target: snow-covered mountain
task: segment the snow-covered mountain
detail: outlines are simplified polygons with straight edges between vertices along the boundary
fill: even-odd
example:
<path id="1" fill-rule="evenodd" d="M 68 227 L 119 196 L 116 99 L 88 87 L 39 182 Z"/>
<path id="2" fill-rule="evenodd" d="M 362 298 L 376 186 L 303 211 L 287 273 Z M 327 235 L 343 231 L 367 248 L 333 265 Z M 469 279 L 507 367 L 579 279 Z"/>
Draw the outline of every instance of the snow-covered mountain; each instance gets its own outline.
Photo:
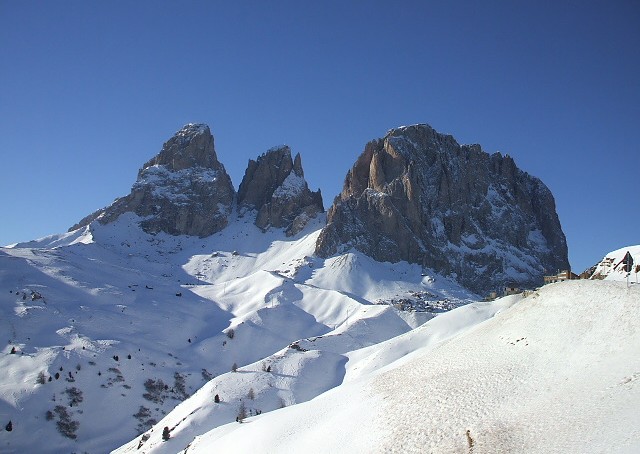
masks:
<path id="1" fill-rule="evenodd" d="M 435 269 L 398 255 L 393 264 L 358 247 L 365 239 L 353 236 L 332 253 L 316 254 L 329 236 L 320 193 L 309 191 L 299 155 L 292 159 L 289 147 L 275 147 L 250 163 L 237 193 L 215 153 L 212 136 L 207 126 L 190 124 L 178 131 L 140 171 L 129 195 L 84 219 L 69 232 L 0 249 L 0 331 L 7 341 L 0 350 L 0 429 L 0 452 L 210 452 L 214 451 L 327 452 L 423 451 L 442 452 L 531 452 L 546 446 L 564 453 L 563 437 L 585 440 L 574 452 L 599 452 L 613 446 L 624 452 L 638 448 L 637 419 L 628 410 L 638 403 L 638 327 L 631 308 L 639 300 L 638 287 L 605 281 L 553 284 L 525 298 L 514 296 L 488 303 L 450 278 L 462 276 L 447 265 Z M 535 234 L 538 208 L 517 212 L 533 198 L 506 184 L 511 177 L 530 180 L 500 155 L 490 161 L 505 177 L 497 197 L 506 215 L 527 220 L 515 234 L 527 237 L 521 251 L 514 242 L 499 257 L 540 268 L 541 260 L 527 253 L 526 244 L 552 255 L 553 243 Z M 378 154 L 379 166 L 369 165 L 372 181 L 392 193 L 380 196 L 383 208 L 400 186 L 392 171 L 404 168 Z M 564 238 L 553 210 L 546 212 L 563 256 Z M 455 148 L 462 158 L 485 159 L 478 149 Z M 586 433 L 586 417 L 607 437 L 598 438 Z M 407 188 L 426 181 L 413 181 L 416 162 L 407 169 Z M 471 245 L 467 229 L 454 223 L 449 226 Z M 578 422 L 563 432 L 552 425 L 573 418 Z M 365 183 L 354 171 L 348 187 Z M 408 190 L 408 202 L 426 201 Z M 481 253 L 496 249 L 475 243 Z M 454 140 L 430 131 L 437 140 Z M 624 417 L 636 426 L 617 423 Z M 549 199 L 542 185 L 536 190 Z"/>
<path id="2" fill-rule="evenodd" d="M 205 237 L 221 230 L 227 225 L 229 215 L 232 210 L 235 194 L 235 190 L 223 164 L 218 161 L 214 145 L 214 139 L 207 125 L 201 124 L 187 124 L 165 143 L 159 153 L 143 165 L 128 195 L 117 199 L 109 206 L 93 213 L 71 227 L 70 231 L 77 230 L 95 220 L 106 224 L 116 220 L 125 213 L 136 213 L 140 218 L 140 225 L 148 233 L 165 232 L 174 235 L 184 234 Z"/>
<path id="3" fill-rule="evenodd" d="M 259 415 L 253 413 L 240 424 L 235 422 L 213 428 L 216 414 L 262 407 L 278 381 L 253 364 L 226 380 L 220 376 L 174 410 L 153 429 L 115 452 L 122 453 L 298 452 L 321 453 L 333 452 L 528 453 L 637 453 L 640 449 L 640 361 L 640 319 L 637 315 L 640 298 L 640 287 L 617 282 L 569 281 L 546 286 L 525 298 L 521 295 L 510 296 L 488 303 L 474 303 L 448 312 L 407 333 L 369 347 L 348 352 L 342 384 L 307 402 Z M 307 363 L 331 352 L 332 335 L 298 344 L 304 351 L 283 350 L 277 355 L 290 369 L 277 371 L 283 375 L 298 374 L 307 386 L 324 382 L 323 368 L 306 373 Z M 212 396 L 225 386 L 233 389 L 236 400 L 215 404 Z M 169 440 L 162 440 L 163 427 L 169 427 Z"/>
<path id="4" fill-rule="evenodd" d="M 436 131 L 427 124 L 393 128 L 383 138 L 369 142 L 346 177 L 343 189 L 328 211 L 328 223 L 319 237 L 316 253 L 325 257 L 352 247 L 380 261 L 395 261 L 404 260 L 439 270 L 478 294 L 485 295 L 511 285 L 523 288 L 533 288 L 543 284 L 543 276 L 551 271 L 569 269 L 566 240 L 557 215 L 553 195 L 541 180 L 519 169 L 511 157 L 485 153 L 479 145 L 459 145 L 453 137 Z"/>
<path id="5" fill-rule="evenodd" d="M 206 429 L 234 421 L 240 399 L 238 382 L 254 388 L 256 403 L 246 410 L 266 412 L 305 401 L 343 382 L 348 352 L 392 338 L 415 328 L 438 313 L 474 300 L 474 295 L 435 273 L 425 273 L 418 265 L 379 263 L 355 251 L 323 260 L 312 256 L 323 219 L 317 219 L 296 235 L 288 238 L 282 229 L 263 231 L 254 225 L 252 216 L 232 217 L 226 229 L 207 238 L 145 233 L 140 227 L 140 217 L 126 212 L 117 221 L 104 225 L 97 222 L 73 232 L 0 249 L 0 330 L 7 340 L 0 354 L 0 424 L 12 423 L 12 432 L 0 431 L 1 452 L 107 452 L 152 427 L 180 402 L 203 387 L 217 390 L 223 410 L 206 419 Z M 324 345 L 322 353 L 306 353 L 310 344 Z M 421 311 L 397 310 L 414 306 Z M 239 372 L 229 373 L 235 364 Z"/>

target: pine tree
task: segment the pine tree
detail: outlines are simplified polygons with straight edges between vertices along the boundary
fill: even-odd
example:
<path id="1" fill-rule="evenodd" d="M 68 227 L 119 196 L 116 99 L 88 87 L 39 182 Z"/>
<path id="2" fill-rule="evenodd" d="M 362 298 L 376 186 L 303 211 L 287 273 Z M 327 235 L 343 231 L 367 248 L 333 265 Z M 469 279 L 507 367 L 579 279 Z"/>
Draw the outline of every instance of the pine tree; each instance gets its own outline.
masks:
<path id="1" fill-rule="evenodd" d="M 214 402 L 216 403 L 220 403 L 220 398 L 218 394 L 217 393 L 214 397 Z"/>
<path id="2" fill-rule="evenodd" d="M 170 432 L 168 427 L 166 425 L 163 430 L 162 437 L 163 441 L 166 441 L 170 439 Z"/>
<path id="3" fill-rule="evenodd" d="M 244 402 L 241 402 L 236 419 L 236 421 L 241 423 L 245 419 L 247 415 L 246 410 L 246 406 L 245 408 Z"/>
<path id="4" fill-rule="evenodd" d="M 12 421 L 10 420 L 8 424 L 5 427 L 6 431 L 11 432 L 13 429 Z"/>

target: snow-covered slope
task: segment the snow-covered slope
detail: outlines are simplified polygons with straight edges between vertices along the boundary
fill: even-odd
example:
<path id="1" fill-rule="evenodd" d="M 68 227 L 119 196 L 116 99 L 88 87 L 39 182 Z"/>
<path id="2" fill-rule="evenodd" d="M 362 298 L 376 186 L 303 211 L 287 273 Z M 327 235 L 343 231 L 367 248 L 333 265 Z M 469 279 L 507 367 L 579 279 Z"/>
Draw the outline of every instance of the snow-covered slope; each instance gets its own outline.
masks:
<path id="1" fill-rule="evenodd" d="M 573 281 L 548 285 L 529 297 L 513 296 L 490 303 L 478 303 L 462 307 L 436 318 L 410 332 L 364 350 L 350 353 L 346 367 L 353 378 L 310 401 L 246 419 L 244 424 L 230 423 L 201 434 L 187 445 L 183 432 L 193 436 L 198 412 L 211 407 L 210 400 L 215 389 L 203 389 L 198 401 L 186 401 L 156 426 L 143 446 L 142 452 L 180 452 L 198 453 L 221 452 L 324 452 L 539 453 L 633 453 L 640 451 L 640 329 L 640 287 L 605 281 Z M 163 426 L 171 427 L 177 437 L 162 442 L 161 433 Z M 138 452 L 139 438 L 117 452 Z M 352 374 L 372 361 L 377 363 L 365 372 Z"/>
<path id="2" fill-rule="evenodd" d="M 205 239 L 142 232 L 137 216 L 129 212 L 107 226 L 95 222 L 77 231 L 0 249 L 0 330 L 7 342 L 0 351 L 0 424 L 12 423 L 12 431 L 0 430 L 0 452 L 107 452 L 146 431 L 190 395 L 190 403 L 203 401 L 190 420 L 191 431 L 184 431 L 185 445 L 198 434 L 235 420 L 238 405 L 253 387 L 254 400 L 247 404 L 247 413 L 264 412 L 306 401 L 346 381 L 352 372 L 349 366 L 350 353 L 408 332 L 447 309 L 471 302 L 476 297 L 448 280 L 415 265 L 378 263 L 355 251 L 324 260 L 312 256 L 322 219 L 312 221 L 301 233 L 289 238 L 278 228 L 262 232 L 253 223 L 254 215 L 232 216 L 228 228 Z M 222 402 L 215 408 L 204 404 L 213 402 L 213 389 Z M 400 311 L 396 307 L 423 309 L 419 311 Z"/>
<path id="3" fill-rule="evenodd" d="M 627 253 L 630 253 L 634 262 L 629 278 L 637 283 L 640 272 L 640 245 L 635 245 L 622 248 L 608 253 L 595 267 L 592 274 L 591 279 L 626 280 L 628 274 L 624 269 L 623 260 Z"/>

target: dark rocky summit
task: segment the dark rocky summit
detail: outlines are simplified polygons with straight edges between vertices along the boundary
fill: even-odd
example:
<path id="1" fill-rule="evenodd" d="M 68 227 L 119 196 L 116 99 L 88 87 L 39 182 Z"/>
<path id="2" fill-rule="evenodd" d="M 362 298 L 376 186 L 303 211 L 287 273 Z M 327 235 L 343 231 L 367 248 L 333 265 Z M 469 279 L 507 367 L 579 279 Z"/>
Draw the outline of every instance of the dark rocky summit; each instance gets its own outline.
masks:
<path id="1" fill-rule="evenodd" d="M 148 233 L 163 232 L 174 235 L 208 236 L 221 230 L 226 226 L 234 205 L 235 192 L 230 178 L 222 164 L 218 161 L 214 147 L 214 140 L 208 126 L 201 124 L 187 124 L 164 144 L 159 154 L 147 162 L 141 169 L 129 195 L 117 199 L 109 206 L 86 217 L 69 230 L 75 230 L 96 220 L 104 224 L 111 223 L 128 211 L 141 217 L 140 227 Z M 293 235 L 302 230 L 309 220 L 324 211 L 320 190 L 311 192 L 305 180 L 299 153 L 293 160 L 288 146 L 280 146 L 270 150 L 255 161 L 250 160 L 237 196 L 237 201 L 240 211 L 256 210 L 256 226 L 265 229 L 271 227 L 284 228 L 287 235 Z"/>
<path id="2" fill-rule="evenodd" d="M 259 157 L 256 161 L 250 160 L 246 171 L 238 191 L 238 204 L 241 210 L 257 210 L 255 224 L 264 230 L 270 227 L 283 228 L 288 236 L 294 235 L 304 228 L 309 220 L 324 211 L 321 193 L 310 191 L 303 172 L 300 155 L 296 154 L 295 159 L 291 159 L 291 149 L 287 146 L 280 146 L 271 149 Z"/>
<path id="3" fill-rule="evenodd" d="M 426 124 L 391 129 L 384 138 L 370 142 L 346 176 L 343 190 L 328 212 L 328 223 L 317 240 L 316 253 L 324 257 L 354 248 L 380 261 L 417 263 L 454 278 L 463 285 L 481 295 L 511 283 L 524 287 L 541 286 L 543 274 L 569 268 L 566 241 L 556 212 L 554 199 L 548 188 L 538 179 L 518 169 L 512 158 L 497 153 L 490 155 L 482 151 L 479 145 L 459 145 L 452 136 L 438 133 Z"/>
<path id="4" fill-rule="evenodd" d="M 316 254 L 325 257 L 354 248 L 379 261 L 408 261 L 450 276 L 476 293 L 483 294 L 509 284 L 530 288 L 541 284 L 543 274 L 569 268 L 566 241 L 558 219 L 552 194 L 540 180 L 518 169 L 511 157 L 484 153 L 478 145 L 459 145 L 452 136 L 438 133 L 426 124 L 391 129 L 384 138 L 370 142 L 347 175 L 343 189 L 328 212 L 328 222 L 317 239 Z M 112 222 L 124 213 L 131 212 L 139 216 L 141 227 L 148 233 L 164 232 L 174 235 L 208 236 L 225 228 L 234 206 L 235 191 L 228 175 L 216 155 L 213 136 L 206 125 L 188 124 L 165 143 L 160 153 L 142 167 L 129 195 L 115 200 L 113 204 L 88 216 L 69 230 L 74 230 L 96 220 L 104 224 Z M 271 227 L 284 229 L 287 235 L 294 235 L 323 210 L 321 193 L 308 190 L 299 154 L 292 159 L 290 147 L 280 146 L 271 149 L 255 160 L 250 160 L 237 194 L 237 205 L 240 215 L 256 214 L 255 224 L 265 230 Z"/>
<path id="5" fill-rule="evenodd" d="M 214 147 L 214 140 L 207 125 L 199 124 L 188 124 L 167 141 L 158 155 L 146 163 L 138 173 L 138 177 L 129 195 L 115 200 L 111 205 L 88 216 L 69 230 L 74 230 L 96 220 L 104 224 L 115 221 L 123 213 L 132 212 L 142 218 L 140 225 L 148 233 L 164 232 L 174 235 L 191 235 L 205 237 L 221 230 L 227 225 L 227 220 L 232 208 L 235 192 L 231 181 L 222 164 L 218 161 Z"/>

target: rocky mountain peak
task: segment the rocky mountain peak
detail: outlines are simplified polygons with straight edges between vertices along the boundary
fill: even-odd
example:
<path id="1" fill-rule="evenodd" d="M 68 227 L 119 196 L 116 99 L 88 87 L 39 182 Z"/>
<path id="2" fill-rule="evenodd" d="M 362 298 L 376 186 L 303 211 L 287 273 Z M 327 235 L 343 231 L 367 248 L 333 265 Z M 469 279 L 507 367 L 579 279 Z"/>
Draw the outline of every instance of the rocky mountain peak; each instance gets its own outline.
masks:
<path id="1" fill-rule="evenodd" d="M 263 229 L 270 227 L 285 228 L 287 235 L 293 235 L 299 232 L 309 220 L 324 210 L 320 191 L 311 192 L 305 179 L 300 155 L 298 153 L 292 160 L 290 147 L 284 145 L 272 148 L 255 160 L 250 160 L 238 191 L 238 204 L 241 210 L 257 210 L 255 225 Z"/>
<path id="2" fill-rule="evenodd" d="M 293 168 L 293 172 L 297 175 L 304 178 L 304 174 L 302 166 L 301 158 L 299 153 L 297 153 L 294 158 Z"/>
<path id="3" fill-rule="evenodd" d="M 552 194 L 540 180 L 518 169 L 511 157 L 485 153 L 479 145 L 459 145 L 452 136 L 438 133 L 431 126 L 422 124 L 391 129 L 383 138 L 369 142 L 347 175 L 343 189 L 328 212 L 328 223 L 319 236 L 316 251 L 319 256 L 327 256 L 353 247 L 380 261 L 406 261 L 419 264 L 455 278 L 469 289 L 482 294 L 512 283 L 525 287 L 541 285 L 545 270 L 568 269 L 566 241 L 558 219 Z"/>
<path id="4" fill-rule="evenodd" d="M 160 153 L 143 165 L 140 173 L 149 167 L 157 165 L 161 165 L 169 170 L 176 171 L 197 167 L 209 168 L 217 170 L 221 167 L 214 149 L 214 139 L 207 124 L 194 124 L 190 123 L 181 128 L 172 138 L 165 142 Z"/>
<path id="5" fill-rule="evenodd" d="M 258 209 L 269 201 L 273 193 L 284 181 L 293 169 L 293 162 L 291 156 L 291 151 L 289 147 L 285 145 L 281 145 L 270 149 L 255 160 L 249 160 L 245 174 L 238 190 L 238 204 L 252 207 Z"/>
<path id="6" fill-rule="evenodd" d="M 140 169 L 137 180 L 133 185 L 130 194 L 115 200 L 111 205 L 88 216 L 69 230 L 74 230 L 96 220 L 104 224 L 115 221 L 123 213 L 132 212 L 141 217 L 140 226 L 149 233 L 165 232 L 174 235 L 191 235 L 204 237 L 219 231 L 227 225 L 227 219 L 232 207 L 235 192 L 230 178 L 222 164 L 218 161 L 214 146 L 214 140 L 208 126 L 203 124 L 187 124 L 165 143 L 160 152 Z"/>

